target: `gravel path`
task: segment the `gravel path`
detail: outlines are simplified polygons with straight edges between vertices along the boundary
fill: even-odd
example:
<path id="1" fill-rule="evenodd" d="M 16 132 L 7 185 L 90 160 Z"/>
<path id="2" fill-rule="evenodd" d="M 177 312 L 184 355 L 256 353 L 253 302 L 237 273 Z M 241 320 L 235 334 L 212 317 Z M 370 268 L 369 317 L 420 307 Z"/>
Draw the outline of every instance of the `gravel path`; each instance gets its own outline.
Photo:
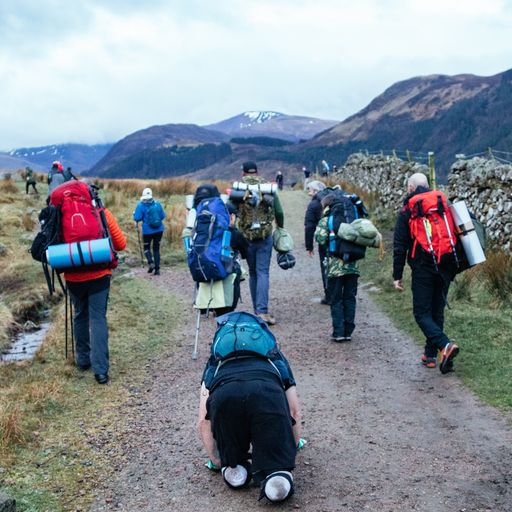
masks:
<path id="1" fill-rule="evenodd" d="M 317 512 L 352 511 L 494 511 L 512 511 L 512 430 L 507 419 L 493 409 L 484 405 L 459 383 L 454 374 L 442 376 L 438 370 L 427 370 L 419 364 L 420 349 L 380 313 L 361 285 L 358 300 L 357 326 L 351 344 L 337 344 L 329 341 L 330 319 L 328 307 L 320 305 L 320 279 L 317 258 L 309 259 L 298 243 L 296 268 L 284 272 L 273 264 L 271 279 L 271 309 L 279 322 L 273 329 L 294 370 L 302 406 L 303 435 L 308 441 L 306 448 L 299 453 L 295 473 L 296 493 L 281 509 Z M 190 359 L 195 321 L 191 306 L 191 279 L 185 271 L 166 270 L 157 282 L 159 286 L 170 288 L 183 298 L 183 324 L 170 332 L 170 345 L 176 345 L 175 351 L 150 365 L 146 387 L 132 390 L 133 400 L 125 406 L 130 428 L 122 438 L 125 455 L 107 489 L 100 490 L 92 511 L 173 511 L 242 512 L 273 506 L 264 501 L 257 502 L 258 490 L 231 491 L 222 483 L 221 478 L 204 467 L 206 458 L 196 433 L 198 393 L 201 375 L 214 329 L 214 319 L 202 320 L 199 360 Z M 300 194 L 284 194 L 287 223 L 297 240 L 302 240 L 302 222 L 306 199 Z M 251 310 L 248 290 L 246 285 L 240 309 Z"/>

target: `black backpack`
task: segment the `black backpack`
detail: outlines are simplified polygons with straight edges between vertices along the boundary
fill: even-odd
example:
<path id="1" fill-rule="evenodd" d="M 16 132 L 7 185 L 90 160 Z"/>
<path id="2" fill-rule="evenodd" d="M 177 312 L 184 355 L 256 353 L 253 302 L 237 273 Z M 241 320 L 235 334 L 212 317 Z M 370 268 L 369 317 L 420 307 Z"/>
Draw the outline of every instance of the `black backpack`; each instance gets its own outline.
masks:
<path id="1" fill-rule="evenodd" d="M 355 194 L 349 195 L 338 189 L 334 189 L 335 200 L 329 207 L 327 223 L 329 232 L 329 238 L 328 249 L 330 254 L 343 260 L 345 263 L 359 260 L 365 257 L 366 247 L 358 245 L 353 242 L 342 239 L 337 234 L 341 223 L 345 223 L 349 224 L 358 218 L 367 217 L 368 214 L 362 200 Z"/>
<path id="2" fill-rule="evenodd" d="M 61 215 L 60 208 L 50 205 L 41 210 L 39 215 L 40 229 L 34 240 L 30 249 L 30 252 L 34 260 L 44 263 L 46 262 L 46 251 L 48 246 L 60 243 L 61 241 Z"/>

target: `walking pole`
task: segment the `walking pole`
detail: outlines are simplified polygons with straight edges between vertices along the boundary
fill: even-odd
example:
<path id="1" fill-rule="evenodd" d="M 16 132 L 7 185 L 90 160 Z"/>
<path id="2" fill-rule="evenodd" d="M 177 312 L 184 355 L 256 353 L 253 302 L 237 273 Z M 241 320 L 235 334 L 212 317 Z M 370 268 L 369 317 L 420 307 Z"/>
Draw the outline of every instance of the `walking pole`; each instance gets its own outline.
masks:
<path id="1" fill-rule="evenodd" d="M 68 355 L 68 295 L 67 290 L 68 289 L 64 290 L 65 302 L 65 357 L 67 361 Z"/>
<path id="2" fill-rule="evenodd" d="M 141 242 L 139 227 L 139 223 L 137 222 L 136 221 L 136 226 L 137 232 L 138 242 L 141 260 L 141 267 L 144 268 L 143 252 Z"/>
<path id="3" fill-rule="evenodd" d="M 197 319 L 196 324 L 195 339 L 194 348 L 192 354 L 192 358 L 193 360 L 197 360 L 198 354 L 198 339 L 199 335 L 200 323 L 201 310 L 199 308 L 197 311 Z"/>
<path id="4" fill-rule="evenodd" d="M 74 332 L 73 311 L 73 306 L 71 298 L 70 299 L 70 305 L 69 303 L 70 311 L 70 321 L 71 341 L 71 348 L 73 360 L 75 361 L 75 339 Z"/>

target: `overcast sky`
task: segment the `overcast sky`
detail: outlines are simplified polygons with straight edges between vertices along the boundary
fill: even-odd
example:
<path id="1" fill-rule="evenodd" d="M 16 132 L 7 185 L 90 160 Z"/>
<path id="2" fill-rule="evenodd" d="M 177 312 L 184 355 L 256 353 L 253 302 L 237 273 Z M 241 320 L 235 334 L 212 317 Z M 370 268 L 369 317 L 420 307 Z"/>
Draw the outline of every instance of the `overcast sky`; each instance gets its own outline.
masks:
<path id="1" fill-rule="evenodd" d="M 487 76 L 512 68 L 512 0 L 134 0 L 0 0 L 0 150 L 65 142 L 98 143 L 116 141 L 134 131 L 156 124 L 179 123 L 209 124 L 249 110 L 272 110 L 285 113 L 341 120 L 358 111 L 394 82 L 419 75 L 472 73 Z"/>

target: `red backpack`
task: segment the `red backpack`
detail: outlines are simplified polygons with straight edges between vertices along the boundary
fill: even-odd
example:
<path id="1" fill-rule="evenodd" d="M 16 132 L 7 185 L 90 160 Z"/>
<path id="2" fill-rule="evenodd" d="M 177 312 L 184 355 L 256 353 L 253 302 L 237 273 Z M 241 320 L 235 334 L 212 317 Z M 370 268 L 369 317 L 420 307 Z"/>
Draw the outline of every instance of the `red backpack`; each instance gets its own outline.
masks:
<path id="1" fill-rule="evenodd" d="M 411 257 L 414 258 L 418 243 L 427 253 L 432 255 L 435 267 L 454 260 L 458 267 L 459 261 L 456 250 L 457 241 L 454 220 L 448 207 L 446 197 L 442 192 L 433 190 L 414 195 L 408 202 L 408 207 L 412 213 L 408 224 L 413 242 Z"/>
<path id="2" fill-rule="evenodd" d="M 50 194 L 50 205 L 57 207 L 60 213 L 61 242 L 66 243 L 89 241 L 106 238 L 110 239 L 110 235 L 102 204 L 99 198 L 93 197 L 90 187 L 86 183 L 76 180 L 71 180 L 60 185 Z M 88 269 L 116 268 L 118 263 L 117 257 L 110 241 L 112 262 L 89 265 Z M 82 269 L 77 267 L 76 272 Z"/>

